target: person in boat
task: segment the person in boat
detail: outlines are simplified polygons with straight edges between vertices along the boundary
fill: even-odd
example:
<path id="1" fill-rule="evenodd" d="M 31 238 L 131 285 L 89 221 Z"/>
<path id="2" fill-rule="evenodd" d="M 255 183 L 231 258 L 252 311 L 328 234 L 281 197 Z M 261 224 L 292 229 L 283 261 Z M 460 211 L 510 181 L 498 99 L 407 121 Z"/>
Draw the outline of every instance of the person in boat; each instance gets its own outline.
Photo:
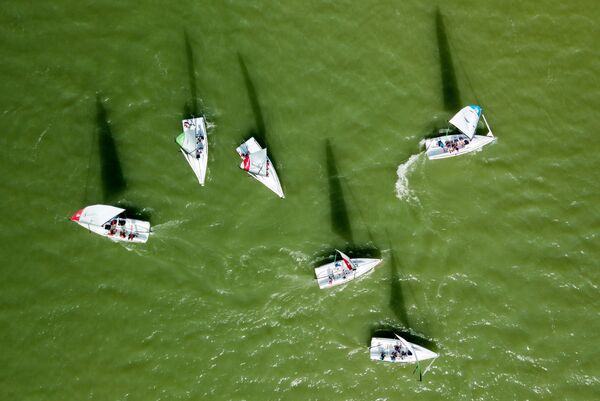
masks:
<path id="1" fill-rule="evenodd" d="M 444 143 L 440 140 L 438 140 L 437 144 L 440 148 L 444 148 Z"/>
<path id="2" fill-rule="evenodd" d="M 382 351 L 380 355 L 380 360 L 384 360 L 386 355 L 385 351 Z"/>
<path id="3" fill-rule="evenodd" d="M 120 231 L 120 237 L 122 238 L 126 238 L 126 233 L 124 229 L 123 229 L 121 230 Z"/>
<path id="4" fill-rule="evenodd" d="M 113 219 L 110 223 L 108 230 L 108 235 L 111 236 L 115 234 L 116 234 L 117 219 Z"/>
<path id="5" fill-rule="evenodd" d="M 250 167 L 250 156 L 249 151 L 248 153 L 244 153 L 242 156 L 243 162 L 244 170 L 249 171 Z"/>

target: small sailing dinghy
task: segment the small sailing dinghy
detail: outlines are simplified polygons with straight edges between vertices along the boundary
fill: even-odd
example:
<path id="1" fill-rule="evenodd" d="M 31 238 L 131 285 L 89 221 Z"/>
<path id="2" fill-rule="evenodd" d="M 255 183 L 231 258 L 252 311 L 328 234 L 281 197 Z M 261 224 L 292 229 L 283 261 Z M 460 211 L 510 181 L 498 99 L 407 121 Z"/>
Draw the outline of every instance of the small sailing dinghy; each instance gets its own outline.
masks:
<path id="1" fill-rule="evenodd" d="M 182 120 L 182 124 L 184 132 L 177 136 L 176 141 L 180 148 L 186 160 L 194 172 L 200 184 L 204 185 L 207 168 L 208 154 L 208 145 L 206 128 L 206 124 L 203 117 Z"/>
<path id="2" fill-rule="evenodd" d="M 127 218 L 125 215 L 125 209 L 107 205 L 91 205 L 80 210 L 71 217 L 71 220 L 76 222 L 81 226 L 96 234 L 109 238 L 114 241 L 119 241 L 139 243 L 143 243 L 147 242 L 150 232 L 150 222 Z"/>
<path id="3" fill-rule="evenodd" d="M 374 270 L 374 268 L 382 262 L 382 259 L 360 258 L 351 259 L 346 255 L 337 249 L 336 251 L 340 256 L 342 260 L 337 260 L 319 267 L 315 268 L 315 273 L 320 289 L 327 288 L 343 284 L 370 273 Z"/>
<path id="4" fill-rule="evenodd" d="M 460 132 L 453 131 L 450 127 L 439 131 L 444 135 L 425 140 L 425 146 L 427 157 L 431 160 L 442 159 L 461 155 L 479 150 L 488 144 L 492 143 L 496 140 L 480 106 L 474 105 L 464 107 L 448 121 Z M 486 135 L 475 135 L 480 117 L 482 117 L 488 132 Z"/>
<path id="5" fill-rule="evenodd" d="M 240 168 L 244 170 L 250 175 L 262 183 L 275 193 L 281 198 L 285 197 L 276 171 L 267 155 L 267 148 L 263 149 L 253 137 L 252 137 L 235 149 L 243 160 L 241 161 Z"/>
<path id="6" fill-rule="evenodd" d="M 438 356 L 438 354 L 416 344 L 409 342 L 396 334 L 394 339 L 386 338 L 381 338 L 375 337 L 371 338 L 370 355 L 371 360 L 389 362 L 403 364 L 411 364 L 416 363 L 420 373 L 420 377 L 426 373 Z M 420 361 L 432 360 L 423 372 L 420 371 Z"/>

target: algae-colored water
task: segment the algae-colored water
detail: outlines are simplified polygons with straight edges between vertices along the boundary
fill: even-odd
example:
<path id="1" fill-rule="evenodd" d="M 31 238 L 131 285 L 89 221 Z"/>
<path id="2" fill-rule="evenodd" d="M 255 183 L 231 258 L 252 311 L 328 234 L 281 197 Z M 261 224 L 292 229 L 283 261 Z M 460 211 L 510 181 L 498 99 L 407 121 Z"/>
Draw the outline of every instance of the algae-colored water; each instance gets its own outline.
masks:
<path id="1" fill-rule="evenodd" d="M 600 12 L 595 1 L 363 2 L 349 1 L 97 2 L 6 2 L 0 10 L 0 152 L 1 184 L 0 391 L 1 400 L 400 400 L 593 400 L 600 394 L 599 317 L 600 144 L 596 118 L 600 105 Z M 432 163 L 419 154 L 419 141 L 441 125 L 462 105 L 481 104 L 499 142 L 474 155 Z M 97 203 L 120 204 L 152 222 L 155 231 L 147 245 L 124 246 L 90 234 L 67 219 L 82 206 Z M 371 362 L 367 348 L 372 334 L 399 332 L 442 355 L 420 383 L 412 368 Z M 203 112 L 216 125 L 209 134 L 210 158 L 206 187 L 200 187 L 174 142 L 183 116 Z M 370 277 L 329 291 L 318 290 L 312 268 L 332 256 L 336 247 L 354 255 L 380 255 L 385 261 Z M 283 201 L 240 170 L 235 147 L 252 134 L 266 145 L 287 195 Z"/>

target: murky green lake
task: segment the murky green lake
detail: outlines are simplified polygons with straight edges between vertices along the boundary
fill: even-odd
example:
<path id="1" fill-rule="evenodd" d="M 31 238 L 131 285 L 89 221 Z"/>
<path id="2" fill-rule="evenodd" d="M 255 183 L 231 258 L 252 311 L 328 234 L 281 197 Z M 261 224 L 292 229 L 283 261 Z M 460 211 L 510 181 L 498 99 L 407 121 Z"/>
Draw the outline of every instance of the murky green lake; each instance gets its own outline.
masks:
<path id="1" fill-rule="evenodd" d="M 1 178 L 0 387 L 1 400 L 594 400 L 600 395 L 599 314 L 600 147 L 596 117 L 600 108 L 600 9 L 595 1 L 480 2 L 234 1 L 129 2 L 99 1 L 8 2 L 0 9 L 0 158 Z M 419 142 L 466 104 L 480 104 L 499 142 L 474 155 L 432 162 L 419 153 Z M 67 219 L 78 209 L 96 203 L 126 206 L 131 213 L 150 219 L 155 232 L 146 245 L 124 246 L 91 234 Z M 420 383 L 412 367 L 372 362 L 368 352 L 370 337 L 395 332 L 436 350 L 441 356 Z M 174 142 L 184 116 L 202 113 L 215 125 L 209 134 L 210 156 L 206 187 L 200 187 Z M 385 262 L 365 279 L 326 291 L 317 287 L 312 269 L 332 257 L 335 247 L 355 256 L 379 255 Z M 235 147 L 251 135 L 267 146 L 287 196 L 282 200 L 240 170 Z"/>

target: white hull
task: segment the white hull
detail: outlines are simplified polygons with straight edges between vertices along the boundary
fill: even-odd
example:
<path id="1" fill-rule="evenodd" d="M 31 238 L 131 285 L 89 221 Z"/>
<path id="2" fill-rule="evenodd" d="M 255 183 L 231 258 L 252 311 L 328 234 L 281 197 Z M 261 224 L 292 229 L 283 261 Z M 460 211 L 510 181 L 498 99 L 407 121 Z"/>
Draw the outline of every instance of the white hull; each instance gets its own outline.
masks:
<path id="1" fill-rule="evenodd" d="M 203 117 L 199 117 L 183 120 L 182 124 L 184 132 L 176 138 L 176 142 L 180 147 L 181 151 L 197 178 L 200 185 L 204 186 L 207 169 L 208 155 L 208 146 L 206 124 Z"/>
<path id="2" fill-rule="evenodd" d="M 108 205 L 93 205 L 84 208 L 75 213 L 70 219 L 76 223 L 94 233 L 108 238 L 114 241 L 141 243 L 147 242 L 150 234 L 150 222 L 126 218 L 124 214 L 124 209 Z"/>
<path id="3" fill-rule="evenodd" d="M 206 173 L 207 169 L 208 155 L 208 147 L 207 145 L 201 154 L 199 159 L 189 154 L 182 149 L 180 149 L 184 156 L 186 160 L 192 169 L 197 178 L 200 185 L 204 186 Z"/>
<path id="4" fill-rule="evenodd" d="M 135 243 L 147 243 L 150 233 L 150 223 L 144 221 L 132 219 L 125 219 L 125 226 L 117 226 L 111 234 L 111 229 L 107 229 L 103 226 L 99 226 L 78 222 L 77 223 L 91 232 L 110 239 L 116 241 Z"/>
<path id="5" fill-rule="evenodd" d="M 275 193 L 281 198 L 285 198 L 277 173 L 275 168 L 268 157 L 267 158 L 269 165 L 268 172 L 267 176 L 246 172 L 253 177 Z M 249 152 L 253 153 L 261 150 L 262 148 L 253 137 L 245 142 Z M 237 150 L 239 155 L 243 158 L 244 156 L 240 151 L 239 146 Z"/>
<path id="6" fill-rule="evenodd" d="M 356 258 L 358 259 L 350 259 L 356 266 L 356 270 L 351 270 L 346 267 L 342 260 L 335 261 L 316 268 L 315 269 L 315 275 L 320 289 L 328 288 L 343 284 L 373 272 L 374 268 L 382 262 L 382 259 Z"/>
<path id="7" fill-rule="evenodd" d="M 406 364 L 414 363 L 425 360 L 437 358 L 438 354 L 418 345 L 405 340 L 373 337 L 371 340 L 370 357 L 373 360 L 395 363 Z"/>
<path id="8" fill-rule="evenodd" d="M 458 134 L 454 135 L 448 135 L 427 139 L 425 143 L 427 157 L 431 160 L 443 159 L 462 155 L 480 150 L 487 145 L 495 142 L 496 138 L 492 136 L 475 135 L 470 141 L 465 134 Z M 453 143 L 455 139 L 458 140 L 467 140 L 470 142 L 456 150 L 455 148 L 446 146 L 446 142 L 450 142 Z M 445 147 L 439 147 L 440 140 Z"/>

